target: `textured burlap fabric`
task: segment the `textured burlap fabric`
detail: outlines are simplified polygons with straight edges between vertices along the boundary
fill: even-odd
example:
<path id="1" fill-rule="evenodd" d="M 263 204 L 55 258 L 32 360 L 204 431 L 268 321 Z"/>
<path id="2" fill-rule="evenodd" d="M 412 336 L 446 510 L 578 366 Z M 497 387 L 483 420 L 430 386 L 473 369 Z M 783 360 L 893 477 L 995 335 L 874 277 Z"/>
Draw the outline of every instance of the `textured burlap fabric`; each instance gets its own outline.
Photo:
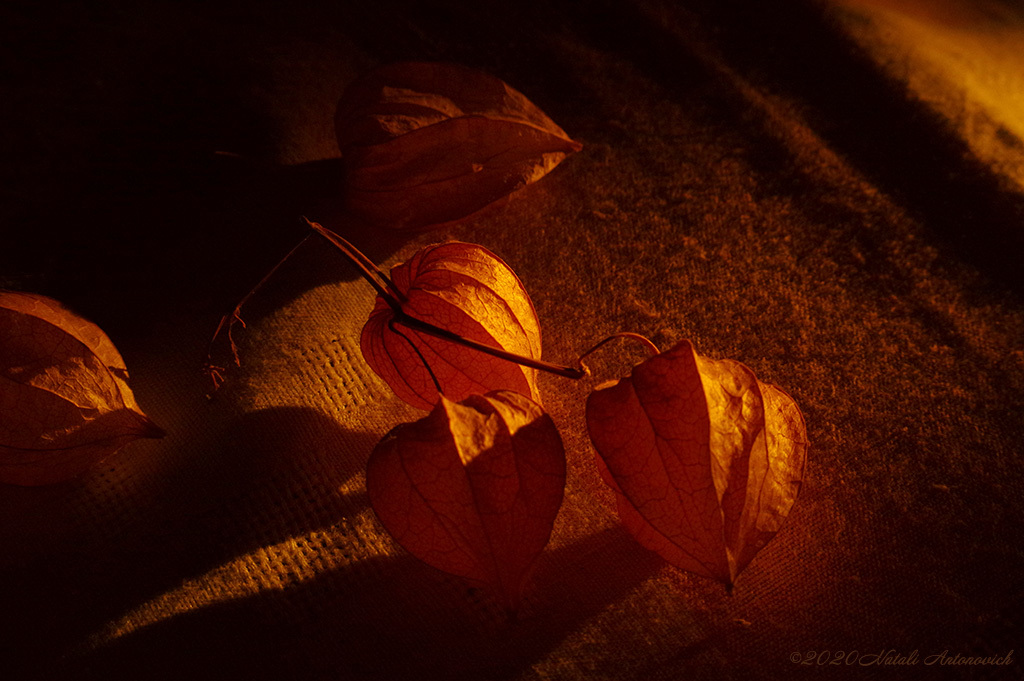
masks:
<path id="1" fill-rule="evenodd" d="M 636 0 L 504 4 L 383 0 L 276 8 L 268 4 L 109 3 L 0 8 L 5 62 L 0 285 L 53 295 L 103 326 L 125 356 L 139 403 L 169 436 L 130 446 L 77 482 L 41 489 L 0 488 L 0 679 L 529 679 L 1020 678 L 1024 646 L 1024 476 L 1020 464 L 1024 401 L 1024 279 L 1024 14 L 1017 5 L 942 2 L 821 4 Z M 486 591 L 422 565 L 391 542 L 368 505 L 363 468 L 374 444 L 392 427 L 422 414 L 398 401 L 362 360 L 357 339 L 374 294 L 328 243 L 309 239 L 242 314 L 249 326 L 236 332 L 242 363 L 211 400 L 200 369 L 217 320 L 305 233 L 301 215 L 344 233 L 386 269 L 433 241 L 456 239 L 483 244 L 512 265 L 531 294 L 543 326 L 545 359 L 568 364 L 597 341 L 619 331 L 639 331 L 664 349 L 687 337 L 706 355 L 738 359 L 792 395 L 803 410 L 811 443 L 805 487 L 786 525 L 738 579 L 735 591 L 676 570 L 636 544 L 619 525 L 583 425 L 583 402 L 595 383 L 622 375 L 646 353 L 624 341 L 593 356 L 594 379 L 541 378 L 543 403 L 563 432 L 569 467 L 566 497 L 518 620 L 507 622 Z M 585 147 L 549 176 L 473 223 L 422 234 L 371 233 L 353 228 L 340 211 L 340 165 L 332 128 L 335 103 L 349 81 L 375 64 L 401 59 L 449 60 L 489 71 L 521 90 Z M 956 657 L 1006 658 L 1011 665 L 950 665 Z"/>

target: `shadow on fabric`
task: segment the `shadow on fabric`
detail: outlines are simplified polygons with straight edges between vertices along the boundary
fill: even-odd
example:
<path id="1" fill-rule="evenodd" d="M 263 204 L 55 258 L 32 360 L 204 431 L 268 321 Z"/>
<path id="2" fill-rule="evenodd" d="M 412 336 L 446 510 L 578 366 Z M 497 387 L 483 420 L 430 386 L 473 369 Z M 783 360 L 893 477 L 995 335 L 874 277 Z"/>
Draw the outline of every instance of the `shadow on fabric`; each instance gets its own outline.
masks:
<path id="1" fill-rule="evenodd" d="M 4 610 L 0 625 L 5 651 L 5 669 L 23 669 L 27 677 L 52 662 L 52 651 L 75 649 L 91 636 L 159 616 L 149 607 L 167 594 L 187 592 L 190 584 L 205 584 L 204 576 L 263 547 L 329 528 L 368 507 L 365 493 L 343 491 L 352 476 L 361 470 L 375 440 L 371 435 L 350 431 L 319 412 L 306 408 L 275 408 L 244 415 L 223 432 L 210 436 L 210 446 L 193 446 L 123 508 L 126 517 L 108 537 L 77 537 L 73 518 L 62 517 L 63 503 L 26 506 L 43 513 L 35 517 L 5 517 L 5 531 L 16 525 L 21 533 L 64 531 L 70 538 L 3 576 L 0 587 Z M 72 485 L 62 492 L 70 497 L 76 491 Z"/>
<path id="2" fill-rule="evenodd" d="M 538 575 L 535 597 L 543 605 L 518 621 L 501 622 L 488 617 L 487 602 L 472 604 L 475 591 L 408 556 L 366 559 L 318 575 L 310 581 L 188 611 L 135 631 L 68 663 L 72 669 L 87 669 L 94 678 L 127 678 L 144 668 L 147 679 L 306 678 L 413 679 L 513 679 L 554 649 L 564 638 L 664 565 L 655 555 L 638 547 L 620 528 L 592 535 L 547 557 L 553 562 L 578 561 L 587 578 L 569 581 L 551 571 Z"/>

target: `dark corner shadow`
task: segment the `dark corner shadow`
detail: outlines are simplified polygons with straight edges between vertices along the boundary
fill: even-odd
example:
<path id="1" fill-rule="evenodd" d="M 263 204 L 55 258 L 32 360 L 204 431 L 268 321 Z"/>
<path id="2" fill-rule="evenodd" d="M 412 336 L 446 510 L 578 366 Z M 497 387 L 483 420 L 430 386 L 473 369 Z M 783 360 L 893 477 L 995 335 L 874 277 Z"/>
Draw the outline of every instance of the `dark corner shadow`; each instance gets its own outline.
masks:
<path id="1" fill-rule="evenodd" d="M 31 65 L 11 82 L 11 115 L 4 138 L 15 144 L 1 173 L 0 217 L 5 243 L 0 252 L 0 284 L 55 296 L 94 320 L 114 338 L 144 337 L 154 323 L 178 316 L 216 318 L 225 313 L 307 232 L 302 215 L 338 229 L 376 260 L 392 253 L 406 236 L 349 224 L 341 216 L 342 166 L 337 150 L 324 142 L 324 160 L 290 166 L 274 165 L 282 139 L 280 112 L 258 94 L 272 76 L 261 57 L 265 46 L 245 43 L 236 29 L 240 19 L 225 20 L 216 8 L 142 7 L 122 13 L 99 2 L 94 12 L 50 12 L 46 1 L 19 13 L 15 25 L 0 28 L 0 37 L 19 64 Z M 297 268 L 289 284 L 291 297 L 321 282 L 356 277 L 355 271 L 331 259 L 321 269 Z M 310 128 L 330 127 L 334 121 L 310 120 Z M 324 69 L 347 69 L 350 65 L 323 63 Z"/>
<path id="2" fill-rule="evenodd" d="M 35 564 L 17 565 L 5 572 L 0 588 L 3 613 L 0 622 L 6 668 L 32 670 L 56 651 L 73 649 L 89 637 L 147 602 L 252 551 L 319 530 L 329 531 L 335 524 L 368 507 L 364 493 L 342 489 L 363 465 L 376 439 L 368 434 L 352 431 L 312 408 L 275 408 L 248 414 L 211 439 L 210 445 L 195 449 L 189 462 L 165 473 L 140 506 L 125 510 L 132 515 L 114 541 L 89 542 L 37 560 Z"/>
<path id="3" fill-rule="evenodd" d="M 115 233 L 118 246 L 111 250 L 87 243 L 73 266 L 56 272 L 50 284 L 71 306 L 85 309 L 110 334 L 121 339 L 141 335 L 163 320 L 207 318 L 211 334 L 220 316 L 227 313 L 304 238 L 312 233 L 304 219 L 320 222 L 352 242 L 374 262 L 382 262 L 410 238 L 411 234 L 368 226 L 346 215 L 341 202 L 344 169 L 340 158 L 286 166 L 227 156 L 214 155 L 190 160 L 180 169 L 188 200 L 168 210 L 179 199 L 178 190 L 139 187 L 153 180 L 134 167 L 117 185 L 95 193 L 94 214 L 81 217 L 104 223 L 104 229 Z M 314 234 L 264 286 L 243 310 L 245 322 L 253 322 L 318 286 L 357 279 L 360 273 L 328 241 Z M 73 280 L 90 282 L 85 289 L 91 300 L 75 301 Z M 126 208 L 123 195 L 144 194 Z M 104 298 L 102 308 L 94 310 L 97 293 Z"/>
<path id="4" fill-rule="evenodd" d="M 513 679 L 545 656 L 586 621 L 664 566 L 662 560 L 637 546 L 621 529 L 599 533 L 545 556 L 547 566 L 538 572 L 529 610 L 519 621 L 497 624 L 466 603 L 472 589 L 445 578 L 412 557 L 370 558 L 331 570 L 302 583 L 188 611 L 130 633 L 102 647 L 65 661 L 62 671 L 88 671 L 88 678 L 121 679 L 142 668 L 156 672 L 151 679 L 324 678 L 408 680 Z"/>

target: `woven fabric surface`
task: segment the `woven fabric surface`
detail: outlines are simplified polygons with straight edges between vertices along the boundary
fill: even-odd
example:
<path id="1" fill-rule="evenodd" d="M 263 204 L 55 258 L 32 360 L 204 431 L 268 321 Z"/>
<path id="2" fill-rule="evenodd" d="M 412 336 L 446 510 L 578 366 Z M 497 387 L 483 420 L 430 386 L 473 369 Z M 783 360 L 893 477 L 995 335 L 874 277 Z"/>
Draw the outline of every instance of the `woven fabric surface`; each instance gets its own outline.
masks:
<path id="1" fill-rule="evenodd" d="M 272 3 L 82 3 L 60 8 L 12 4 L 0 9 L 7 70 L 0 139 L 9 150 L 0 191 L 0 285 L 58 297 L 105 329 L 124 355 L 139 403 L 169 436 L 130 446 L 78 481 L 46 488 L 0 487 L 0 679 L 733 679 L 818 678 L 1020 678 L 1024 644 L 1024 476 L 1020 464 L 1024 401 L 1024 142 L 1024 12 L 1012 4 L 851 0 L 844 4 L 631 0 L 502 4 L 383 0 L 276 8 Z M 643 333 L 664 349 L 687 337 L 703 355 L 740 360 L 793 396 L 805 416 L 811 445 L 804 489 L 783 529 L 740 576 L 735 591 L 679 571 L 635 543 L 617 522 L 612 494 L 600 480 L 583 421 L 583 402 L 596 383 L 624 375 L 646 352 L 623 341 L 592 357 L 593 379 L 540 378 L 544 404 L 563 434 L 569 469 L 565 500 L 518 619 L 509 623 L 486 591 L 422 565 L 391 541 L 368 505 L 363 467 L 375 443 L 392 427 L 423 415 L 395 398 L 360 357 L 359 332 L 374 302 L 373 290 L 323 240 L 307 240 L 243 312 L 248 327 L 235 330 L 242 362 L 211 400 L 200 369 L 217 320 L 305 233 L 302 215 L 340 231 L 387 270 L 429 243 L 449 239 L 480 243 L 509 263 L 529 290 L 542 324 L 545 359 L 569 365 L 592 344 L 621 330 Z M 427 233 L 360 232 L 343 218 L 333 115 L 345 84 L 375 65 L 405 59 L 452 61 L 493 73 L 520 90 L 585 147 L 548 176 L 474 222 Z M 1007 656 L 1012 665 L 944 666 L 935 656 Z M 887 652 L 917 659 L 905 665 L 883 664 Z"/>

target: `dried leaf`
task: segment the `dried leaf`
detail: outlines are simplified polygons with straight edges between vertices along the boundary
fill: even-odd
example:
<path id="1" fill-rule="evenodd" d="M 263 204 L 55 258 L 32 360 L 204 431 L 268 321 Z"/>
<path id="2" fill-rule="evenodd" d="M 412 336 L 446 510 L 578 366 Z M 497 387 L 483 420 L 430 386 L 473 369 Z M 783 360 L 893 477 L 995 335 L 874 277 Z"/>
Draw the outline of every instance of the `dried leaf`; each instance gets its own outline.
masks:
<path id="1" fill-rule="evenodd" d="M 0 292 L 0 482 L 24 485 L 50 484 L 73 478 L 138 437 L 161 437 L 164 433 L 140 410 L 126 381 L 128 376 L 123 360 L 110 340 L 97 326 L 73 314 L 52 299 L 28 293 Z"/>
<path id="2" fill-rule="evenodd" d="M 339 143 L 347 170 L 346 201 L 351 212 L 374 224 L 403 229 L 415 229 L 463 220 L 528 184 L 538 180 L 581 147 L 522 94 L 493 76 L 454 64 L 432 63 L 400 63 L 379 68 L 351 85 L 339 103 L 336 125 Z"/>
<path id="3" fill-rule="evenodd" d="M 382 524 L 401 546 L 428 565 L 489 586 L 507 609 L 516 610 L 532 565 L 547 543 L 563 496 L 566 471 L 563 443 L 553 422 L 540 406 L 521 395 L 505 390 L 482 395 L 473 395 L 458 404 L 443 397 L 429 415 L 416 422 L 400 425 L 389 433 L 375 448 L 368 463 L 366 484 L 370 502 Z"/>
<path id="4" fill-rule="evenodd" d="M 534 359 L 541 358 L 541 341 L 539 321 L 530 299 L 518 277 L 502 260 L 481 246 L 458 241 L 424 247 L 408 261 L 392 270 L 391 279 L 401 295 L 403 312 L 469 339 Z M 396 314 L 383 298 L 378 297 L 376 305 L 362 331 L 361 346 L 364 358 L 375 372 L 384 379 L 401 399 L 416 407 L 429 410 L 438 401 L 438 391 L 424 363 L 429 366 L 446 396 L 459 402 L 470 395 L 505 389 L 524 394 L 539 402 L 535 370 L 489 356 L 460 344 L 406 328 L 397 327 L 401 335 L 388 327 Z"/>
<path id="5" fill-rule="evenodd" d="M 713 360 L 696 354 L 687 340 L 667 352 L 654 356 L 634 368 L 630 376 L 594 391 L 588 399 L 586 412 L 589 434 L 603 464 L 601 473 L 616 492 L 620 519 L 638 541 L 678 567 L 731 585 L 760 549 L 777 533 L 794 503 L 801 484 L 808 445 L 802 416 L 794 401 L 778 388 L 760 382 L 746 366 L 731 360 Z"/>

